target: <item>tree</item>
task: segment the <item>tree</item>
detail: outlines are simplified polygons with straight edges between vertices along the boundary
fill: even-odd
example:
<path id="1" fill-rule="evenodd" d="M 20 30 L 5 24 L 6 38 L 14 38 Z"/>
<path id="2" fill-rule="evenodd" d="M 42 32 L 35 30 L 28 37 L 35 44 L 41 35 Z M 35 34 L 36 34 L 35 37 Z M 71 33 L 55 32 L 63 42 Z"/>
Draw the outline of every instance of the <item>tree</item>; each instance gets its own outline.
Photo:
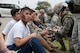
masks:
<path id="1" fill-rule="evenodd" d="M 48 7 L 51 7 L 51 5 L 46 1 L 39 2 L 41 1 L 39 1 L 37 5 L 36 10 L 44 9 Z"/>

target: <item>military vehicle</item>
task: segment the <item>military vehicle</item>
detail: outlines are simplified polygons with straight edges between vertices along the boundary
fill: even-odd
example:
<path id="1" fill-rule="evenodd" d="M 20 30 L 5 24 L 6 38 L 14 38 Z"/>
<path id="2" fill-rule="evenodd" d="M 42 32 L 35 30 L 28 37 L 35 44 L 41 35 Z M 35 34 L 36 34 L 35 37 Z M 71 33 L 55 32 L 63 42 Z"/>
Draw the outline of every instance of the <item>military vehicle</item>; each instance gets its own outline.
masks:
<path id="1" fill-rule="evenodd" d="M 65 1 L 68 5 L 68 6 L 72 13 L 80 13 L 80 0 L 65 0 Z"/>

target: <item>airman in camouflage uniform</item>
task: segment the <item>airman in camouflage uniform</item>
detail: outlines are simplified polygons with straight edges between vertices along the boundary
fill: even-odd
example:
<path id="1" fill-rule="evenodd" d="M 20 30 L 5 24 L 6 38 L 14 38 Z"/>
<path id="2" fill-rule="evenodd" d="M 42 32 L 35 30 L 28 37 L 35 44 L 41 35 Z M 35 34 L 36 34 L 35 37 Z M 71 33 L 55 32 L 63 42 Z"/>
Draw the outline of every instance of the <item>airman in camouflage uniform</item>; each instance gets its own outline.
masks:
<path id="1" fill-rule="evenodd" d="M 66 10 L 69 9 L 61 3 L 57 5 L 54 7 L 54 11 L 57 15 L 58 14 L 59 17 L 61 17 L 60 21 L 61 19 L 61 26 L 54 26 L 57 28 L 54 29 L 56 36 L 57 41 L 58 40 L 62 47 L 61 50 L 66 51 L 66 49 L 65 45 L 63 41 L 63 37 L 68 36 L 66 37 L 71 37 L 73 26 L 74 20 L 73 22 L 73 17 L 70 11 Z"/>
<path id="2" fill-rule="evenodd" d="M 73 29 L 72 38 L 72 45 L 75 52 L 73 53 L 80 53 L 80 17 L 73 19 L 75 20 Z"/>

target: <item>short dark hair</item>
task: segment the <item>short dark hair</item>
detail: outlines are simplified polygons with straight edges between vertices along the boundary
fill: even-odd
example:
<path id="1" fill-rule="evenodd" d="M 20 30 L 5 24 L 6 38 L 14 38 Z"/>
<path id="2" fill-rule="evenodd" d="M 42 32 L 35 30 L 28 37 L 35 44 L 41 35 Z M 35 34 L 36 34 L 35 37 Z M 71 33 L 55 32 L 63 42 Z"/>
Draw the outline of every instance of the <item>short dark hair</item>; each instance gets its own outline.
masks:
<path id="1" fill-rule="evenodd" d="M 35 10 L 31 9 L 31 13 L 35 12 Z"/>
<path id="2" fill-rule="evenodd" d="M 32 10 L 28 7 L 23 7 L 21 10 L 21 12 L 25 10 L 30 10 L 30 11 Z"/>
<path id="3" fill-rule="evenodd" d="M 20 9 L 12 9 L 11 11 L 11 15 L 14 16 L 15 16 L 16 13 L 19 12 Z"/>

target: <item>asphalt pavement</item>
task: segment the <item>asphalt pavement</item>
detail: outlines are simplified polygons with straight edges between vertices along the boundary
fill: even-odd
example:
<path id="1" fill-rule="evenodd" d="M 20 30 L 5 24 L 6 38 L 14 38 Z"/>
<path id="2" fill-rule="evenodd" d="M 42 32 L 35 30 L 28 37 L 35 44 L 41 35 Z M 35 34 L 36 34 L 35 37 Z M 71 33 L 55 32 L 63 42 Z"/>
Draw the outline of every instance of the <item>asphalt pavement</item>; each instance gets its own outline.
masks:
<path id="1" fill-rule="evenodd" d="M 0 27 L 0 32 L 1 32 L 7 23 L 11 20 L 13 19 L 11 18 L 2 18 L 1 16 L 0 21 L 1 23 L 2 21 L 2 25 Z"/>

